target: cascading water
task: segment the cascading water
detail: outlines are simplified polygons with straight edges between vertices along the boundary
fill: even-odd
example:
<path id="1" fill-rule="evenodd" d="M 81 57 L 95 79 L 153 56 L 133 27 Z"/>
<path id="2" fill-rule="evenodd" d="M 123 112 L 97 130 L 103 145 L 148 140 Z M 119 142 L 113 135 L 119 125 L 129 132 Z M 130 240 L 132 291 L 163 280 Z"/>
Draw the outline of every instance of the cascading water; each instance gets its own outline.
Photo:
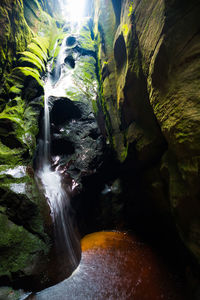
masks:
<path id="1" fill-rule="evenodd" d="M 42 148 L 40 151 L 40 161 L 42 162 L 37 173 L 38 178 L 42 186 L 42 189 L 49 205 L 54 229 L 54 247 L 57 263 L 61 265 L 63 269 L 68 267 L 68 270 L 62 270 L 62 273 L 69 275 L 78 265 L 80 258 L 80 244 L 73 225 L 72 212 L 70 204 L 70 198 L 62 181 L 62 177 L 58 170 L 53 170 L 52 166 L 50 148 L 51 141 L 50 128 L 50 108 L 52 104 L 50 100 L 50 96 L 55 95 L 59 96 L 59 84 L 62 79 L 62 74 L 57 70 L 61 67 L 62 61 L 62 55 L 64 46 L 63 42 L 60 51 L 59 59 L 57 59 L 56 69 L 56 78 L 53 78 L 49 69 L 44 87 L 44 128 Z"/>
<path id="2" fill-rule="evenodd" d="M 50 156 L 50 125 L 49 110 L 48 99 L 50 95 L 48 91 L 51 90 L 50 78 L 48 75 L 47 81 L 44 88 L 44 155 L 43 157 L 44 161 L 44 165 L 48 165 L 49 164 Z"/>

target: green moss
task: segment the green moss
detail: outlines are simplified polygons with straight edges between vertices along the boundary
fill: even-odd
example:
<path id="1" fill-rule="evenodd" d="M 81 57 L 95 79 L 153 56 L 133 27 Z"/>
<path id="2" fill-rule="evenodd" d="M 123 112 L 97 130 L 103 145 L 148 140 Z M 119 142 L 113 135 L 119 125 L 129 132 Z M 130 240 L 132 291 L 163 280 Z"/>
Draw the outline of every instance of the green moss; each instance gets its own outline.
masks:
<path id="1" fill-rule="evenodd" d="M 125 141 L 125 136 L 123 132 L 119 132 L 121 133 L 114 134 L 112 137 L 112 145 L 117 154 L 117 156 L 120 162 L 122 162 L 126 159 L 128 152 L 128 145 Z"/>
<path id="2" fill-rule="evenodd" d="M 38 131 L 38 119 L 41 108 L 43 104 L 43 98 L 41 97 L 34 100 L 35 95 L 39 96 L 43 90 L 43 84 L 41 80 L 41 75 L 45 71 L 49 53 L 53 50 L 53 46 L 58 33 L 54 20 L 47 14 L 42 11 L 38 1 L 22 0 L 13 1 L 3 1 L 0 5 L 0 63 L 1 87 L 0 91 L 1 95 L 0 104 L 0 195 L 0 251 L 1 255 L 0 264 L 0 276 L 8 275 L 10 278 L 15 273 L 16 277 L 27 275 L 31 270 L 40 254 L 44 254 L 48 250 L 44 243 L 37 237 L 40 236 L 43 240 L 47 240 L 44 231 L 42 218 L 39 211 L 42 204 L 42 200 L 35 185 L 34 181 L 26 172 L 26 167 L 24 166 L 23 176 L 18 177 L 19 174 L 14 172 L 21 167 L 22 162 L 26 165 L 30 163 L 34 153 L 36 144 L 35 141 Z M 34 5 L 33 31 L 38 31 L 38 35 L 34 34 L 27 24 L 24 18 L 24 12 L 27 11 L 27 6 L 24 10 L 23 4 L 28 3 L 33 7 Z M 12 223 L 10 220 L 19 224 L 23 224 L 23 227 Z M 36 233 L 34 235 L 29 232 Z"/>
<path id="3" fill-rule="evenodd" d="M 76 88 L 73 89 L 77 90 L 77 95 L 81 93 L 80 92 L 86 96 L 88 100 L 92 101 L 93 100 L 95 101 L 97 97 L 98 87 L 98 83 L 96 75 L 96 69 L 95 64 L 96 66 L 96 60 L 92 57 L 86 56 L 78 61 L 76 65 L 76 68 L 73 74 L 73 80 Z M 70 91 L 66 91 L 66 92 L 68 96 Z M 71 99 L 74 100 L 76 99 Z"/>
<path id="4" fill-rule="evenodd" d="M 34 37 L 32 40 L 32 42 L 36 44 L 44 53 L 48 53 L 49 49 L 49 48 L 51 41 L 49 37 L 45 37 L 37 36 L 38 37 Z"/>
<path id="5" fill-rule="evenodd" d="M 25 67 L 17 67 L 12 70 L 11 78 L 15 78 L 16 79 L 20 82 L 24 82 L 27 78 L 34 78 L 37 82 L 39 86 L 43 87 L 43 84 L 40 78 L 40 76 L 39 72 L 35 68 Z"/>
<path id="6" fill-rule="evenodd" d="M 23 110 L 24 104 L 20 97 L 17 97 L 16 100 L 17 105 L 15 106 L 9 106 L 9 104 L 8 103 L 2 113 L 0 113 L 0 120 L 3 119 L 7 119 L 13 121 L 15 123 L 20 125 L 22 120 L 23 114 L 24 108 Z"/>
<path id="7" fill-rule="evenodd" d="M 27 45 L 30 41 L 32 36 L 31 31 L 26 22 L 23 13 L 23 2 L 20 0 L 12 1 L 3 1 L 0 5 L 0 22 L 1 26 L 0 31 L 0 71 L 2 82 L 5 80 L 12 67 L 15 64 L 16 52 L 25 50 Z"/>
<path id="8" fill-rule="evenodd" d="M 31 0 L 24 0 L 24 14 L 27 22 L 30 27 L 34 32 L 37 31 L 40 24 L 42 22 L 40 17 L 41 13 L 41 7 L 38 2 L 37 0 L 29 1 Z"/>
<path id="9" fill-rule="evenodd" d="M 39 59 L 44 61 L 45 64 L 47 61 L 47 57 L 48 59 L 47 53 L 43 52 L 43 51 L 39 46 L 32 42 L 33 43 L 29 44 L 27 50 L 29 51 L 38 57 Z"/>
<path id="10" fill-rule="evenodd" d="M 18 62 L 18 64 L 22 64 L 25 66 L 16 67 L 12 70 L 11 75 L 7 77 L 5 82 L 8 92 L 9 97 L 14 98 L 7 105 L 3 104 L 2 107 L 2 111 L 0 115 L 0 120 L 4 119 L 9 120 L 12 124 L 13 132 L 3 132 L 4 139 L 9 140 L 14 139 L 19 141 L 20 148 L 10 149 L 8 145 L 1 142 L 1 148 L 0 161 L 3 163 L 14 154 L 13 158 L 11 160 L 12 162 L 21 160 L 20 156 L 29 149 L 29 154 L 33 155 L 36 146 L 35 139 L 38 132 L 38 126 L 37 122 L 39 113 L 39 108 L 36 109 L 35 105 L 26 107 L 22 98 L 22 97 L 29 101 L 38 95 L 38 93 L 43 91 L 43 85 L 40 74 L 45 70 L 44 57 L 46 60 L 47 54 L 47 50 L 48 42 L 46 38 L 38 38 L 34 38 L 30 46 L 29 50 L 22 52 Z M 41 43 L 40 47 L 35 44 L 37 43 Z M 36 55 L 30 51 L 35 50 Z M 41 106 L 41 101 L 39 105 L 37 102 L 37 107 Z M 40 57 L 36 56 L 39 52 Z M 46 54 L 44 55 L 45 50 Z"/>
<path id="11" fill-rule="evenodd" d="M 19 85 L 23 86 L 24 82 L 24 78 L 14 73 L 16 72 L 12 72 L 6 79 L 6 82 L 3 83 L 8 86 L 5 87 L 9 90 L 9 88 L 11 88 L 13 86 Z"/>
<path id="12" fill-rule="evenodd" d="M 98 83 L 98 102 L 101 107 L 104 114 L 106 127 L 108 136 L 111 143 L 112 145 L 112 135 L 113 131 L 111 123 L 111 120 L 108 111 L 104 94 L 103 87 L 102 72 L 100 71 L 101 69 L 101 61 L 100 59 L 101 55 L 99 54 L 101 42 L 100 35 L 99 33 L 96 37 L 96 53 L 98 49 L 99 51 L 98 50 L 97 61 L 97 67 L 98 75 L 97 73 Z M 93 105 L 94 107 L 94 104 Z"/>
<path id="13" fill-rule="evenodd" d="M 30 155 L 32 156 L 34 153 L 36 146 L 36 137 L 38 133 L 38 123 L 39 111 L 36 111 L 31 108 L 32 107 L 28 107 L 25 109 L 24 116 L 24 132 L 22 136 L 23 136 L 23 141 L 26 145 L 29 150 Z"/>
<path id="14" fill-rule="evenodd" d="M 23 5 L 23 1 L 21 0 L 17 0 L 13 3 L 12 10 L 12 15 L 13 21 L 11 18 L 11 23 L 13 27 L 13 37 L 15 41 L 16 45 L 16 49 L 18 49 L 18 51 L 23 51 L 27 45 L 29 43 L 32 36 L 30 28 L 28 27 L 24 17 Z"/>
<path id="15" fill-rule="evenodd" d="M 78 40 L 79 47 L 83 49 L 93 51 L 92 53 L 88 53 L 88 55 L 80 56 L 76 63 L 76 67 L 73 72 L 71 78 L 71 86 L 68 86 L 65 92 L 67 97 L 74 101 L 79 101 L 81 98 L 81 101 L 86 101 L 90 103 L 96 111 L 96 105 L 95 103 L 97 99 L 97 95 L 99 90 L 99 85 L 96 73 L 96 65 L 97 63 L 95 58 L 90 54 L 94 55 L 96 42 L 92 40 L 91 36 L 91 32 L 88 23 L 81 29 L 81 34 Z M 56 48 L 54 56 L 56 57 L 58 50 L 60 46 L 60 42 Z"/>
<path id="16" fill-rule="evenodd" d="M 95 51 L 95 42 L 91 37 L 91 32 L 89 24 L 89 22 L 88 22 L 84 25 L 83 23 L 83 26 L 80 31 L 79 39 L 79 43 L 80 47 L 91 51 Z"/>
<path id="17" fill-rule="evenodd" d="M 25 66 L 23 65 L 28 66 L 30 65 L 28 64 L 31 64 L 33 68 L 37 68 L 40 72 L 45 71 L 45 65 L 43 61 L 38 57 L 34 54 L 28 51 L 26 51 L 21 53 L 21 56 L 18 61 L 19 64 Z"/>
<path id="18" fill-rule="evenodd" d="M 124 34 L 124 36 L 127 36 L 129 29 L 128 24 L 123 24 L 122 26 L 122 30 Z"/>
<path id="19" fill-rule="evenodd" d="M 27 231 L 21 226 L 18 226 L 8 220 L 6 216 L 0 213 L 0 249 L 1 253 L 0 270 L 0 276 L 6 275 L 11 276 L 11 274 L 21 271 L 31 265 L 34 261 L 37 253 L 41 252 L 46 253 L 47 249 L 46 245 L 38 238 Z"/>
<path id="20" fill-rule="evenodd" d="M 58 35 L 52 37 L 53 42 L 54 41 L 51 45 L 50 50 L 50 56 L 53 57 L 52 71 L 53 71 L 56 65 L 56 63 L 57 57 L 60 51 L 60 48 L 62 44 L 62 42 L 65 36 L 63 33 L 59 33 Z"/>
<path id="21" fill-rule="evenodd" d="M 6 60 L 6 55 L 3 48 L 1 46 L 0 49 L 0 54 L 1 60 Z"/>
<path id="22" fill-rule="evenodd" d="M 23 120 L 23 105 L 20 101 L 19 104 L 15 106 L 11 106 L 7 105 L 6 106 L 2 113 L 0 113 L 0 123 L 4 124 L 5 123 L 7 123 L 11 129 L 12 130 L 5 131 L 5 132 L 4 136 L 8 136 L 7 137 L 15 135 L 16 139 L 23 142 L 21 138 L 21 133 L 22 133 L 24 129 L 23 128 L 24 123 Z M 23 150 L 19 148 L 15 149 L 9 149 L 7 146 L 6 148 L 1 146 L 2 151 L 1 154 L 2 157 L 4 153 L 5 154 L 8 153 L 9 155 L 13 153 L 13 151 L 16 153 L 20 153 L 24 151 L 24 148 Z"/>
<path id="23" fill-rule="evenodd" d="M 130 17 L 132 14 L 134 9 L 133 5 L 134 7 L 133 1 L 132 1 L 129 6 L 129 11 L 128 16 Z"/>
<path id="24" fill-rule="evenodd" d="M 99 4 L 99 12 L 96 16 L 95 21 L 95 33 L 96 35 L 100 28 L 100 31 L 101 39 L 104 43 L 104 48 L 103 46 L 104 54 L 108 57 L 113 54 L 113 45 L 116 28 L 116 21 L 115 14 L 113 8 L 112 2 L 108 3 L 104 1 L 100 1 Z M 101 23 L 101 28 L 97 25 L 100 25 Z"/>
<path id="25" fill-rule="evenodd" d="M 12 86 L 9 91 L 9 94 L 20 95 L 21 95 L 21 88 L 16 86 Z"/>
<path id="26" fill-rule="evenodd" d="M 5 133 L 2 132 L 2 128 L 0 131 L 0 138 L 2 133 L 5 136 L 14 135 L 17 140 L 21 143 L 21 149 L 11 149 L 8 147 L 3 147 L 3 143 L 1 146 L 0 158 L 1 162 L 5 162 L 8 158 L 14 154 L 14 160 L 16 160 L 16 154 L 19 160 L 18 154 L 19 155 L 25 152 L 28 148 L 30 155 L 33 155 L 35 149 L 36 143 L 35 138 L 38 132 L 38 126 L 37 122 L 39 113 L 39 109 L 33 109 L 31 106 L 25 107 L 24 103 L 21 97 L 17 97 L 12 100 L 15 101 L 15 106 L 11 106 L 10 107 L 8 103 L 5 108 L 0 115 L 0 123 L 1 125 L 1 120 L 6 121 L 13 130 L 5 131 Z M 42 103 L 37 103 L 38 107 Z M 32 104 L 35 105 L 37 104 Z"/>
<path id="27" fill-rule="evenodd" d="M 24 151 L 23 149 L 10 149 L 10 148 L 6 146 L 0 141 L 0 163 L 2 164 L 6 164 L 8 161 L 12 164 L 16 164 L 20 162 L 22 158 L 21 159 L 21 155 L 25 152 Z"/>
<path id="28" fill-rule="evenodd" d="M 1 195 L 0 202 L 1 207 L 5 208 L 4 212 L 8 215 L 10 219 L 19 224 L 23 224 L 23 225 L 27 230 L 40 236 L 43 240 L 47 240 L 47 236 L 44 232 L 43 225 L 43 221 L 40 212 L 44 207 L 45 200 L 40 194 L 36 185 L 34 181 L 27 172 L 27 170 L 31 171 L 30 167 L 27 168 L 26 166 L 19 162 L 8 160 L 6 164 L 0 166 L 0 191 Z"/>

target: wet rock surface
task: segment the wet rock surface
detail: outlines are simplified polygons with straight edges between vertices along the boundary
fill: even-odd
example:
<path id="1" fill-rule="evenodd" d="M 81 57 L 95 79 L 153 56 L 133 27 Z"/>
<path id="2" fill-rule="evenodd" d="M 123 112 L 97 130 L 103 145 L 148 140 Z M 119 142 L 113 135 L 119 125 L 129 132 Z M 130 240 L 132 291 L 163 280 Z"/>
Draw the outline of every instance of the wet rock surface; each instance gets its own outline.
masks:
<path id="1" fill-rule="evenodd" d="M 171 211 L 173 220 L 184 243 L 198 260 L 200 256 L 199 247 L 200 220 L 199 215 L 199 157 L 200 150 L 199 143 L 199 47 L 199 2 L 195 0 L 190 2 L 184 1 L 132 1 L 111 1 L 100 0 L 96 6 L 96 32 L 100 46 L 99 59 L 102 78 L 103 99 L 101 105 L 107 116 L 106 125 L 112 146 L 115 150 L 120 161 L 132 161 L 136 155 L 146 195 L 162 216 L 169 222 Z M 107 14 L 103 14 L 106 8 Z"/>
<path id="2" fill-rule="evenodd" d="M 62 30 L 67 34 L 63 56 L 61 60 L 56 57 L 52 75 L 56 82 L 61 75 L 73 73 L 69 81 L 71 86 L 65 90 L 65 95 L 52 96 L 51 119 L 52 143 L 51 148 L 53 168 L 63 173 L 64 183 L 70 186 L 69 192 L 75 196 L 82 190 L 82 197 L 75 198 L 74 205 L 78 212 L 81 234 L 104 228 L 134 228 L 138 233 L 153 234 L 153 239 L 165 239 L 165 234 L 172 237 L 166 245 L 166 251 L 175 251 L 177 238 L 173 239 L 173 234 L 177 229 L 181 238 L 198 261 L 200 256 L 199 241 L 199 95 L 199 1 L 166 1 L 125 1 L 98 0 L 94 28 L 91 21 L 82 29 L 79 36 L 70 33 L 68 24 Z M 31 287 L 31 282 L 45 281 L 46 274 L 34 281 L 38 274 L 43 272 L 43 265 L 35 271 L 30 267 L 48 250 L 48 241 L 44 232 L 43 219 L 39 210 L 50 210 L 39 206 L 38 201 L 43 204 L 33 183 L 33 171 L 30 166 L 36 144 L 36 137 L 38 133 L 38 119 L 42 119 L 43 87 L 41 76 L 45 74 L 47 61 L 53 50 L 49 38 L 53 41 L 52 28 L 57 29 L 62 27 L 62 22 L 52 20 L 42 9 L 54 14 L 56 2 L 46 1 L 3 1 L 0 5 L 0 22 L 2 26 L 0 32 L 0 78 L 1 82 L 0 95 L 0 183 L 0 220 L 6 224 L 4 239 L 0 238 L 0 250 L 4 258 L 0 265 L 0 283 L 9 284 L 18 282 L 18 286 Z M 110 144 L 116 155 L 110 152 L 105 161 L 105 145 L 94 117 L 94 113 L 99 117 L 104 137 L 108 136 Z M 183 255 L 184 274 L 191 279 L 195 291 L 198 285 L 199 271 L 194 275 L 189 266 Z M 35 34 L 40 30 L 41 36 L 33 37 L 29 26 Z M 99 77 L 103 82 L 99 90 L 98 81 Z M 58 50 L 63 37 L 58 40 Z M 24 253 L 19 246 L 19 242 L 24 247 Z M 24 271 L 24 265 L 27 261 L 28 268 Z M 98 56 L 96 52 L 96 40 L 98 44 Z M 17 281 L 26 277 L 30 280 Z M 57 61 L 60 65 L 56 70 Z M 197 265 L 196 259 L 193 264 Z"/>
<path id="3" fill-rule="evenodd" d="M 41 214 L 42 206 L 45 207 L 44 200 L 40 195 L 31 175 L 32 170 L 23 165 L 12 167 L 14 166 L 5 165 L 1 167 L 0 176 L 1 182 L 0 193 L 1 191 L 0 207 L 0 251 L 1 255 L 0 268 L 0 278 L 1 285 L 15 285 L 16 288 L 21 287 L 29 287 L 35 284 L 38 270 L 44 271 L 43 270 L 44 265 L 39 263 L 41 258 L 45 264 L 49 247 L 47 246 L 49 239 L 44 231 L 42 215 Z"/>
<path id="4" fill-rule="evenodd" d="M 49 249 L 49 239 L 45 231 L 41 212 L 47 209 L 45 201 L 39 192 L 34 181 L 34 172 L 32 166 L 32 160 L 36 145 L 36 136 L 38 132 L 38 121 L 43 105 L 43 86 L 41 77 L 46 70 L 46 65 L 50 47 L 50 39 L 41 34 L 49 31 L 53 21 L 51 17 L 44 13 L 43 9 L 49 9 L 40 6 L 38 1 L 2 1 L 0 5 L 0 21 L 1 25 L 0 36 L 1 45 L 0 50 L 0 164 L 0 254 L 0 285 L 13 285 L 17 288 L 34 286 L 41 279 L 36 278 L 38 274 L 43 272 Z M 2 292 L 3 299 L 17 299 L 11 289 L 10 292 Z M 40 35 L 36 34 L 40 26 Z"/>
<path id="5" fill-rule="evenodd" d="M 82 177 L 91 175 L 95 173 L 102 163 L 105 149 L 105 141 L 101 134 L 95 117 L 90 104 L 87 102 L 72 101 L 67 98 L 60 98 L 51 96 L 49 100 L 51 104 L 50 116 L 51 126 L 51 152 L 53 167 L 63 172 L 64 176 L 68 174 L 72 180 L 78 184 L 82 183 Z"/>

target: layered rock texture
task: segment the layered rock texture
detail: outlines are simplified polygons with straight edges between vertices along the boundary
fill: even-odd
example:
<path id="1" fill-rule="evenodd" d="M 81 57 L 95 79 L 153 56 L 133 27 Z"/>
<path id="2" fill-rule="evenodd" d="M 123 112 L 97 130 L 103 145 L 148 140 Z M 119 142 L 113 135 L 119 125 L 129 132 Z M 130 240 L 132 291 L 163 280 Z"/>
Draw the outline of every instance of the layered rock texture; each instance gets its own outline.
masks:
<path id="1" fill-rule="evenodd" d="M 38 132 L 38 119 L 43 106 L 43 85 L 41 78 L 45 71 L 48 58 L 51 53 L 51 46 L 58 35 L 54 20 L 45 12 L 37 1 L 17 1 L 2 1 L 0 5 L 0 22 L 1 26 L 0 33 L 1 54 L 0 59 L 0 170 L 0 225 L 0 277 L 1 285 L 13 282 L 17 284 L 25 277 L 32 280 L 40 267 L 39 259 L 43 258 L 44 262 L 49 246 L 49 239 L 44 230 L 42 212 L 46 207 L 45 201 L 39 193 L 34 180 L 34 175 L 31 163 L 36 145 L 36 136 Z M 33 18 L 34 18 L 34 26 L 30 26 Z"/>
<path id="2" fill-rule="evenodd" d="M 199 135 L 199 122 L 200 118 L 199 103 L 199 79 L 200 57 L 199 46 L 200 42 L 199 33 L 200 27 L 199 18 L 200 8 L 199 1 L 136 1 L 103 1 L 96 1 L 95 20 L 95 30 L 99 43 L 99 53 L 98 53 L 102 83 L 102 95 L 101 104 L 106 116 L 107 131 L 109 136 L 110 142 L 115 150 L 120 161 L 133 161 L 135 156 L 139 168 L 142 169 L 143 187 L 150 202 L 154 201 L 162 216 L 172 214 L 179 233 L 184 242 L 197 259 L 200 259 L 199 238 L 200 234 L 199 179 L 199 156 L 200 152 Z"/>
<path id="3" fill-rule="evenodd" d="M 71 193 L 76 188 L 78 194 L 82 187 L 82 177 L 94 174 L 101 162 L 104 144 L 94 115 L 99 88 L 97 76 L 97 63 L 94 37 L 91 36 L 91 22 L 86 22 L 78 36 L 69 34 L 70 27 L 57 17 L 59 5 L 53 1 L 26 1 L 12 1 L 2 2 L 0 19 L 2 24 L 2 30 L 0 34 L 1 43 L 0 74 L 1 85 L 0 96 L 0 203 L 0 279 L 1 285 L 11 284 L 17 287 L 24 287 L 28 289 L 39 289 L 58 280 L 53 272 L 48 270 L 52 236 L 50 216 L 50 211 L 43 196 L 36 185 L 34 171 L 41 167 L 40 154 L 40 146 L 44 137 L 43 131 L 44 84 L 46 80 L 47 68 L 51 64 L 54 86 L 61 77 L 61 83 L 65 76 L 70 76 L 70 83 L 63 89 L 64 93 L 60 95 L 59 92 L 50 98 L 51 137 L 52 141 L 51 152 L 53 166 L 63 172 L 64 181 Z M 60 53 L 62 45 L 65 53 Z M 64 60 L 60 60 L 64 54 Z"/>
<path id="4" fill-rule="evenodd" d="M 51 74 L 56 84 L 59 78 L 70 75 L 69 85 L 64 94 L 52 95 L 50 109 L 52 146 L 51 151 L 53 166 L 63 172 L 65 181 L 70 185 L 72 194 L 76 194 L 80 228 L 81 234 L 101 229 L 118 228 L 135 230 L 143 225 L 145 231 L 154 224 L 151 232 L 162 231 L 161 220 L 165 225 L 166 230 L 177 231 L 185 245 L 196 261 L 200 261 L 199 159 L 200 155 L 199 129 L 200 115 L 199 99 L 200 73 L 200 25 L 199 21 L 200 5 L 199 0 L 133 0 L 93 0 L 93 20 L 85 23 L 79 35 L 70 32 L 68 24 L 59 19 L 59 1 L 2 0 L 0 6 L 0 185 L 0 283 L 21 286 L 28 283 L 22 280 L 29 278 L 29 283 L 39 274 L 44 272 L 46 258 L 50 248 L 48 236 L 45 231 L 44 220 L 47 222 L 49 211 L 43 198 L 36 187 L 34 179 L 34 169 L 39 168 L 39 149 L 42 142 L 42 126 L 44 98 L 44 84 L 47 68 L 51 62 Z M 64 61 L 59 61 L 59 51 L 65 42 Z M 42 284 L 46 285 L 44 273 L 41 277 Z M 105 139 L 110 150 L 105 153 Z"/>

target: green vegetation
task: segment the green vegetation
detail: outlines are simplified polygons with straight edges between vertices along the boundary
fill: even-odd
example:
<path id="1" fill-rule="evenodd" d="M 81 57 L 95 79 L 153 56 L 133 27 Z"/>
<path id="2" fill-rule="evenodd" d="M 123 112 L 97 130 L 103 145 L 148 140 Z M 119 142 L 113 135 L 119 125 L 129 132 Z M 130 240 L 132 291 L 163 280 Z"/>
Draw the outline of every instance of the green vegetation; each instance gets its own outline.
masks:
<path id="1" fill-rule="evenodd" d="M 1 25 L 0 34 L 0 76 L 2 76 L 3 82 L 6 78 L 8 73 L 9 73 L 15 62 L 16 54 L 18 51 L 22 51 L 26 48 L 32 37 L 31 29 L 28 26 L 24 17 L 23 4 L 21 0 L 13 1 L 9 0 L 4 2 L 0 4 L 0 21 Z"/>
<path id="2" fill-rule="evenodd" d="M 29 66 L 29 65 L 34 68 L 37 68 L 39 72 L 45 71 L 45 65 L 44 63 L 39 57 L 32 53 L 28 51 L 25 51 L 21 53 L 21 56 L 18 61 L 19 65 L 25 66 Z"/>
<path id="3" fill-rule="evenodd" d="M 14 1 L 8 0 L 0 4 L 0 21 L 1 25 L 0 34 L 0 77 L 1 75 L 0 90 L 0 182 L 0 250 L 1 254 L 0 267 L 0 276 L 8 276 L 12 281 L 12 276 L 22 276 L 30 275 L 33 270 L 36 261 L 48 251 L 49 245 L 45 244 L 48 239 L 44 232 L 42 216 L 40 215 L 41 206 L 44 205 L 33 180 L 33 171 L 30 166 L 36 146 L 36 138 L 38 131 L 38 120 L 43 104 L 43 83 L 41 79 L 45 72 L 48 60 L 53 51 L 54 45 L 59 32 L 56 26 L 56 21 L 41 9 L 38 1 L 26 1 L 18 0 Z M 23 227 L 15 224 L 23 224 Z M 33 27 L 29 27 L 32 23 Z M 24 12 L 26 16 L 25 21 Z"/>
<path id="4" fill-rule="evenodd" d="M 123 32 L 126 37 L 127 35 L 129 30 L 128 25 L 129 24 L 123 24 L 122 29 Z"/>
<path id="5" fill-rule="evenodd" d="M 33 42 L 28 46 L 27 50 L 36 55 L 39 59 L 44 61 L 44 63 L 48 61 L 47 60 L 48 57 L 47 53 L 43 52 L 43 50 L 34 42 Z"/>
<path id="6" fill-rule="evenodd" d="M 84 94 L 88 100 L 92 100 L 96 101 L 97 95 L 98 85 L 98 81 L 97 81 L 95 69 L 96 61 L 93 57 L 87 56 L 82 59 L 80 59 L 77 63 L 76 70 L 74 71 L 73 80 L 78 91 L 80 90 L 82 94 Z M 72 99 L 75 100 L 77 99 Z"/>
<path id="7" fill-rule="evenodd" d="M 87 21 L 85 25 L 84 23 L 83 26 L 80 32 L 79 41 L 79 43 L 80 47 L 91 51 L 95 51 L 95 46 L 96 42 L 91 38 L 91 32 L 89 24 L 89 21 Z"/>
<path id="8" fill-rule="evenodd" d="M 126 141 L 125 134 L 126 133 L 122 132 L 117 133 L 113 132 L 112 139 L 112 146 L 115 151 L 116 151 L 117 155 L 118 158 L 120 162 L 124 162 L 128 154 L 128 143 Z"/>
<path id="9" fill-rule="evenodd" d="M 134 3 L 133 5 L 133 1 L 130 3 L 128 16 L 131 16 L 133 12 L 134 8 L 133 7 Z"/>
<path id="10" fill-rule="evenodd" d="M 0 272 L 0 276 L 4 276 L 6 275 L 10 277 L 15 273 L 20 271 L 21 273 L 24 269 L 24 273 L 28 273 L 25 269 L 27 270 L 27 265 L 31 269 L 34 262 L 38 255 L 44 254 L 47 252 L 47 248 L 45 244 L 38 238 L 24 229 L 22 226 L 18 226 L 8 220 L 7 216 L 1 213 L 0 214 L 0 247 L 1 251 Z"/>
<path id="11" fill-rule="evenodd" d="M 0 141 L 0 163 L 3 164 L 7 163 L 8 161 L 12 164 L 16 164 L 20 162 L 21 160 L 21 156 L 24 152 L 23 149 L 11 149 L 5 145 Z"/>
<path id="12" fill-rule="evenodd" d="M 37 124 L 37 117 L 40 111 L 35 111 L 30 107 L 26 108 L 24 103 L 20 96 L 13 99 L 15 105 L 9 105 L 9 102 L 5 107 L 2 113 L 0 113 L 0 125 L 7 124 L 12 130 L 6 131 L 8 130 L 0 128 L 0 138 L 3 138 L 4 143 L 0 143 L 0 163 L 6 163 L 8 157 L 10 162 L 15 160 L 19 161 L 21 160 L 20 156 L 28 150 L 31 156 L 35 148 L 35 137 L 38 131 Z M 11 140 L 7 145 L 6 140 Z M 10 150 L 11 143 L 13 143 L 13 146 Z"/>

